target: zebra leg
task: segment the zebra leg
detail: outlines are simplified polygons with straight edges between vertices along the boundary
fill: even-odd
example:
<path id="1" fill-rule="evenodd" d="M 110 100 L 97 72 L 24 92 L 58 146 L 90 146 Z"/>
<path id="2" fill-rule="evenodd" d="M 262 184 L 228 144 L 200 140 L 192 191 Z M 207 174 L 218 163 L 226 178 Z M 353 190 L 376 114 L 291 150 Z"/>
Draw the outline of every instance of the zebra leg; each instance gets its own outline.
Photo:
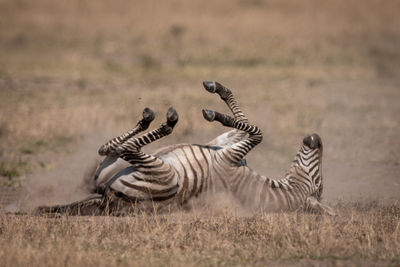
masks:
<path id="1" fill-rule="evenodd" d="M 217 93 L 221 98 L 227 105 L 231 111 L 234 116 L 234 118 L 241 122 L 245 122 L 248 123 L 248 120 L 241 110 L 233 94 L 230 89 L 229 89 L 217 82 L 205 81 L 204 80 L 203 85 L 206 90 L 211 93 Z"/>
<path id="2" fill-rule="evenodd" d="M 305 205 L 304 210 L 313 213 L 326 214 L 332 216 L 337 216 L 337 213 L 330 207 L 320 202 L 314 197 L 307 197 Z"/>
<path id="3" fill-rule="evenodd" d="M 171 176 L 175 174 L 171 166 L 163 161 L 163 160 L 152 155 L 146 154 L 140 150 L 142 147 L 172 133 L 174 127 L 178 120 L 178 115 L 174 108 L 170 108 L 167 113 L 167 121 L 158 128 L 139 137 L 132 137 L 116 148 L 114 153 L 116 155 L 132 164 L 138 172 L 146 176 L 146 181 L 153 181 L 162 184 L 168 184 L 171 179 Z"/>
<path id="4" fill-rule="evenodd" d="M 57 214 L 80 215 L 102 215 L 103 213 L 105 201 L 101 195 L 94 195 L 80 201 L 74 202 L 70 204 L 65 205 L 45 206 L 41 206 L 35 209 L 34 214 L 38 215 L 53 214 Z"/>
<path id="5" fill-rule="evenodd" d="M 142 115 L 143 117 L 137 124 L 134 128 L 125 133 L 120 136 L 114 138 L 109 141 L 105 144 L 101 146 L 98 152 L 100 156 L 101 155 L 114 156 L 113 153 L 115 152 L 116 148 L 123 144 L 126 141 L 140 132 L 141 132 L 147 129 L 152 121 L 154 120 L 155 116 L 153 111 L 149 108 L 145 108 Z"/>
<path id="6" fill-rule="evenodd" d="M 217 82 L 205 81 L 204 80 L 203 85 L 206 90 L 211 93 L 217 93 L 226 104 L 231 111 L 235 118 L 239 121 L 248 123 L 248 120 L 241 110 L 237 102 L 230 89 L 229 89 Z M 208 143 L 208 145 L 213 145 L 224 146 L 231 145 L 242 140 L 246 136 L 246 132 L 234 129 L 219 136 Z"/>
<path id="7" fill-rule="evenodd" d="M 211 121 L 215 120 L 220 122 L 223 126 L 231 127 L 245 132 L 249 134 L 247 138 L 241 141 L 235 143 L 216 152 L 222 157 L 221 158 L 228 162 L 232 164 L 236 164 L 241 161 L 246 154 L 253 148 L 262 141 L 262 133 L 260 129 L 256 126 L 250 125 L 248 123 L 239 121 L 236 119 L 225 114 L 222 114 L 218 112 L 204 109 L 203 112 L 203 116 L 206 120 Z"/>
<path id="8" fill-rule="evenodd" d="M 153 111 L 146 107 L 143 111 L 142 119 L 138 122 L 134 128 L 123 134 L 110 140 L 106 144 L 102 145 L 98 151 L 99 154 L 107 156 L 98 165 L 93 177 L 94 179 L 92 180 L 95 192 L 99 193 L 103 193 L 106 186 L 108 180 L 112 178 L 115 174 L 129 166 L 128 162 L 122 160 L 118 160 L 116 153 L 116 149 L 126 141 L 130 138 L 143 131 L 147 129 L 152 121 L 153 121 L 155 116 Z"/>

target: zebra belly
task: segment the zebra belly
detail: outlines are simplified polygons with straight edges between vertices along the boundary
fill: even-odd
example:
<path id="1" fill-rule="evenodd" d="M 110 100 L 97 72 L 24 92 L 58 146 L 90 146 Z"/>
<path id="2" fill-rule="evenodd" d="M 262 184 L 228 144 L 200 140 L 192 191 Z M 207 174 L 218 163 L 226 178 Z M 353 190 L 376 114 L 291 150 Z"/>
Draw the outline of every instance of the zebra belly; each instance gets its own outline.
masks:
<path id="1" fill-rule="evenodd" d="M 210 167 L 212 163 L 212 155 L 215 151 L 205 146 L 195 145 L 184 145 L 177 147 L 168 153 L 159 156 L 160 158 L 171 165 L 177 173 L 179 187 L 177 196 L 179 202 L 182 204 L 186 202 L 191 198 L 200 194 L 201 192 L 206 191 L 213 187 L 213 182 L 211 178 L 211 174 Z"/>
<path id="2" fill-rule="evenodd" d="M 103 189 L 104 188 L 109 184 L 111 179 L 116 176 L 122 171 L 127 168 L 131 166 L 128 162 L 120 158 L 114 157 L 105 157 L 101 163 L 98 166 L 96 170 L 94 175 L 94 179 L 95 187 L 99 189 Z"/>

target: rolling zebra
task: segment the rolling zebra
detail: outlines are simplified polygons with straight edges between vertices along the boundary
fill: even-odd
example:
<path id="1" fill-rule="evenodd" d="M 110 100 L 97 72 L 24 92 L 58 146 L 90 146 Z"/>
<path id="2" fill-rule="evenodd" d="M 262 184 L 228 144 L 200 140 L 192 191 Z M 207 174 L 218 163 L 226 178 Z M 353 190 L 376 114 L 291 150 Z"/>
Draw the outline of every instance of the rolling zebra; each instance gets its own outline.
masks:
<path id="1" fill-rule="evenodd" d="M 217 121 L 225 126 L 237 129 L 250 135 L 242 141 L 238 141 L 217 151 L 214 156 L 216 169 L 218 175 L 226 179 L 233 193 L 245 206 L 254 210 L 275 211 L 303 209 L 312 212 L 326 213 L 330 215 L 336 215 L 332 208 L 320 202 L 323 190 L 322 177 L 322 159 L 323 147 L 321 138 L 316 134 L 308 135 L 303 139 L 303 143 L 299 151 L 296 155 L 288 172 L 283 179 L 275 180 L 259 174 L 245 165 L 238 166 L 237 163 L 245 157 L 248 152 L 262 141 L 262 132 L 257 126 L 249 124 L 247 119 L 243 115 L 239 116 L 234 113 L 234 117 L 214 111 L 204 109 L 203 114 L 204 118 L 209 121 Z M 223 95 L 229 95 L 233 100 L 233 96 L 230 90 L 218 83 L 209 82 L 204 84 L 207 90 L 213 93 L 217 93 L 224 99 Z"/>
<path id="2" fill-rule="evenodd" d="M 252 209 L 269 211 L 305 209 L 334 215 L 334 210 L 320 202 L 322 191 L 322 175 L 321 171 L 322 155 L 322 140 L 316 133 L 305 137 L 302 146 L 296 156 L 287 175 L 281 180 L 270 179 L 257 173 L 248 167 L 244 158 L 249 151 L 262 141 L 262 133 L 258 127 L 250 124 L 242 112 L 231 91 L 217 82 L 203 82 L 206 91 L 218 94 L 231 110 L 233 117 L 214 111 L 203 109 L 203 117 L 208 121 L 218 121 L 223 125 L 233 129 L 217 137 L 206 145 L 188 144 L 179 144 L 166 147 L 152 154 L 147 154 L 141 151 L 142 147 L 170 134 L 178 120 L 178 114 L 172 107 L 168 110 L 165 122 L 158 128 L 138 137 L 136 135 L 147 129 L 154 118 L 154 112 L 148 108 L 144 109 L 142 118 L 133 129 L 111 140 L 99 148 L 99 154 L 106 157 L 99 165 L 94 175 L 96 195 L 72 204 L 37 208 L 38 213 L 59 212 L 67 212 L 71 214 L 120 214 L 141 211 L 158 211 L 184 205 L 192 198 L 202 194 L 223 191 L 232 192 L 243 204 Z"/>

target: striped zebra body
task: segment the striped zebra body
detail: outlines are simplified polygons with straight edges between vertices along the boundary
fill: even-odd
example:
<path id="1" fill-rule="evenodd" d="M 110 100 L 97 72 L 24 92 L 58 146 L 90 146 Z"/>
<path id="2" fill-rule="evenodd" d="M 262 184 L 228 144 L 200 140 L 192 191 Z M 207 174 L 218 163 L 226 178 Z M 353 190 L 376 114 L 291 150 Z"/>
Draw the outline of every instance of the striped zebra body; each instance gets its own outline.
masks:
<path id="1" fill-rule="evenodd" d="M 183 145 L 175 146 L 173 150 L 170 152 L 160 157 L 173 166 L 177 174 L 179 181 L 179 186 L 177 194 L 177 200 L 179 204 L 184 204 L 193 197 L 197 197 L 201 192 L 213 192 L 228 188 L 224 179 L 218 179 L 215 175 L 213 158 L 218 147 L 189 144 L 185 144 Z"/>
<path id="2" fill-rule="evenodd" d="M 216 153 L 222 147 L 205 145 L 187 144 L 180 144 L 167 147 L 154 154 L 158 158 L 169 164 L 172 168 L 174 172 L 174 179 L 169 188 L 164 185 L 160 186 L 152 180 L 145 181 L 147 176 L 151 176 L 151 173 L 138 172 L 135 168 L 126 164 L 121 160 L 115 160 L 114 164 L 119 163 L 119 165 L 115 165 L 113 171 L 118 173 L 102 177 L 97 186 L 103 193 L 105 188 L 109 188 L 114 192 L 118 192 L 133 201 L 141 201 L 162 202 L 163 205 L 169 204 L 178 205 L 182 205 L 188 202 L 191 198 L 196 197 L 201 193 L 207 192 L 212 193 L 230 190 L 229 184 L 222 174 L 220 169 L 214 158 Z M 245 165 L 244 161 L 240 161 L 238 165 Z M 161 189 L 157 193 L 157 187 Z"/>
<path id="3" fill-rule="evenodd" d="M 283 180 L 274 180 L 258 174 L 246 165 L 244 158 L 249 151 L 262 141 L 262 133 L 258 127 L 250 124 L 240 109 L 230 90 L 218 83 L 204 82 L 205 89 L 212 93 L 217 93 L 230 109 L 234 117 L 209 110 L 203 110 L 203 117 L 209 121 L 218 121 L 223 125 L 234 129 L 219 136 L 206 145 L 186 144 L 173 145 L 162 149 L 153 154 L 147 154 L 141 151 L 142 147 L 171 133 L 178 120 L 178 116 L 175 110 L 170 108 L 167 113 L 167 121 L 158 128 L 139 137 L 134 136 L 145 130 L 154 118 L 154 113 L 146 108 L 143 113 L 143 119 L 130 131 L 109 141 L 99 149 L 99 154 L 106 156 L 95 172 L 94 178 L 97 196 L 78 202 L 63 206 L 43 207 L 38 209 L 42 212 L 69 212 L 75 214 L 100 214 L 118 212 L 125 209 L 129 212 L 138 210 L 153 211 L 168 208 L 172 205 L 183 205 L 200 194 L 224 191 L 230 191 L 247 206 L 255 210 L 277 211 L 297 209 L 301 207 L 311 211 L 315 210 L 333 213 L 330 209 L 319 202 L 322 191 L 321 163 L 322 159 L 322 142 L 318 135 L 314 134 L 303 139 L 303 145 L 292 164 L 290 170 Z"/>
<path id="4" fill-rule="evenodd" d="M 206 120 L 211 121 L 217 121 L 225 126 L 234 128 L 249 134 L 247 138 L 240 141 L 236 141 L 232 144 L 217 152 L 215 157 L 216 163 L 221 172 L 221 176 L 226 177 L 231 190 L 235 196 L 239 198 L 244 205 L 254 210 L 272 211 L 291 210 L 295 210 L 302 208 L 308 211 L 335 215 L 335 213 L 330 207 L 320 203 L 322 191 L 322 154 L 323 150 L 321 138 L 316 134 L 309 135 L 304 138 L 302 146 L 296 155 L 289 171 L 283 179 L 277 180 L 271 179 L 257 173 L 246 166 L 234 166 L 240 160 L 253 148 L 262 141 L 262 134 L 260 130 L 257 126 L 248 124 L 248 120 L 244 116 L 239 116 L 233 112 L 234 118 L 224 114 L 209 110 L 203 110 L 203 115 Z M 208 82 L 204 85 L 209 92 L 216 92 L 223 98 L 221 91 L 232 96 L 231 91 L 218 83 Z"/>

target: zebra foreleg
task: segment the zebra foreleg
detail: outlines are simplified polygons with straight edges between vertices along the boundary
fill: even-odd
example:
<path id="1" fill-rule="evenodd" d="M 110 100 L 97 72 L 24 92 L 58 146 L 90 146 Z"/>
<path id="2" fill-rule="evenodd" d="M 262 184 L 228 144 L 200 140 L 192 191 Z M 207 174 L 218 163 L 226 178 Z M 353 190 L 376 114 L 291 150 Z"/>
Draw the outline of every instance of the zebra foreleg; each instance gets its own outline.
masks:
<path id="1" fill-rule="evenodd" d="M 326 214 L 332 216 L 337 216 L 337 213 L 330 207 L 320 202 L 314 197 L 308 197 L 306 200 L 305 207 L 304 205 L 304 210 L 308 212 L 322 214 Z"/>
<path id="2" fill-rule="evenodd" d="M 203 83 L 204 88 L 209 92 L 218 94 L 221 98 L 226 104 L 231 111 L 235 118 L 239 121 L 248 123 L 248 120 L 241 110 L 233 94 L 230 89 L 229 89 L 217 82 L 205 81 Z M 208 145 L 227 146 L 240 141 L 246 136 L 246 132 L 234 129 L 219 136 L 208 143 Z"/>
<path id="3" fill-rule="evenodd" d="M 149 108 L 145 108 L 142 114 L 142 118 L 137 124 L 134 128 L 125 133 L 120 136 L 114 138 L 109 141 L 105 144 L 100 147 L 99 152 L 98 150 L 99 155 L 115 156 L 115 153 L 116 149 L 126 141 L 137 134 L 147 129 L 152 121 L 154 120 L 155 116 L 153 111 Z"/>
<path id="4" fill-rule="evenodd" d="M 239 121 L 248 123 L 248 120 L 241 110 L 231 90 L 219 83 L 217 82 L 205 81 L 204 80 L 203 85 L 206 90 L 211 93 L 217 93 L 226 104 L 231 111 L 234 116 L 234 118 L 238 120 Z"/>

